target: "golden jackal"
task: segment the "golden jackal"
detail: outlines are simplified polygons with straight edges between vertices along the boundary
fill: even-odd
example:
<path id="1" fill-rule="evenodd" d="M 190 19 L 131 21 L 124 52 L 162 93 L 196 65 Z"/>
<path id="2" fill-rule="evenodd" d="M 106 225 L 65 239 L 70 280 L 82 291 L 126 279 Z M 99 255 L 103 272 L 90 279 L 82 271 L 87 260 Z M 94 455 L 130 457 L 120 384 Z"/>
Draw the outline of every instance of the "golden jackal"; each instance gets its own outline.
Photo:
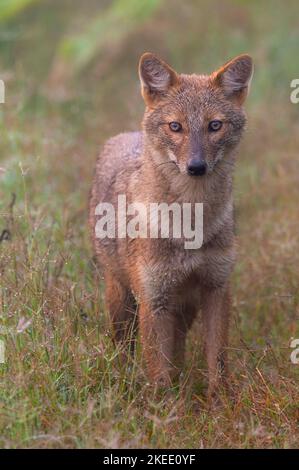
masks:
<path id="1" fill-rule="evenodd" d="M 106 303 L 109 310 L 117 341 L 125 341 L 138 324 L 149 375 L 154 384 L 169 385 L 182 367 L 186 335 L 198 311 L 202 312 L 204 348 L 209 372 L 209 397 L 213 397 L 226 375 L 226 355 L 230 306 L 229 281 L 235 259 L 235 253 L 232 181 L 236 148 L 241 138 L 246 120 L 243 105 L 247 95 L 253 70 L 252 61 L 248 55 L 240 55 L 209 75 L 188 75 L 176 73 L 171 67 L 151 53 L 146 53 L 140 58 L 139 70 L 142 92 L 146 107 L 142 125 L 142 131 L 120 134 L 107 142 L 98 160 L 90 200 L 90 221 L 96 254 L 104 273 Z M 191 224 L 194 228 L 194 203 L 203 203 L 203 230 L 201 246 L 186 250 L 184 236 L 178 237 L 170 230 L 168 236 L 151 237 L 144 234 L 134 237 L 113 232 L 109 238 L 97 237 L 95 229 L 101 212 L 97 205 L 111 203 L 116 209 L 116 220 L 120 217 L 117 201 L 120 196 L 125 198 L 125 205 L 133 204 L 148 208 L 151 203 L 172 205 L 190 203 L 193 208 Z"/>

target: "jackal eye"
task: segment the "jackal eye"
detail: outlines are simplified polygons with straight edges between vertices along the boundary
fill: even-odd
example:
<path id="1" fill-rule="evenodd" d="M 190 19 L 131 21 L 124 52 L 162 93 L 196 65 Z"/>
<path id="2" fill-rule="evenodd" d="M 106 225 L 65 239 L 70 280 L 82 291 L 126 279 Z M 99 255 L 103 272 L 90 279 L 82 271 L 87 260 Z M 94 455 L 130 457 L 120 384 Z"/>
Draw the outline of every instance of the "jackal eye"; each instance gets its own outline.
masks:
<path id="1" fill-rule="evenodd" d="M 208 129 L 211 132 L 216 132 L 221 129 L 223 122 L 219 120 L 213 120 L 209 122 Z"/>
<path id="2" fill-rule="evenodd" d="M 178 132 L 182 130 L 182 125 L 178 122 L 170 122 L 169 125 L 170 129 L 174 132 Z"/>

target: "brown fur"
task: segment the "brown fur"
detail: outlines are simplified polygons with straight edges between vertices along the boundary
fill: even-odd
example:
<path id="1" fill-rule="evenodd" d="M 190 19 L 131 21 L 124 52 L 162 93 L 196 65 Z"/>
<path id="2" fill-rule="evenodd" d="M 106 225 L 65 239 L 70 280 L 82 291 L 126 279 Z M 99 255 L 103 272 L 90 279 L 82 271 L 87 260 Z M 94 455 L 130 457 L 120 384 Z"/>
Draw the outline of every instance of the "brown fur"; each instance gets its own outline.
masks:
<path id="1" fill-rule="evenodd" d="M 245 124 L 245 115 L 242 106 L 247 94 L 252 71 L 252 63 L 249 55 L 239 56 L 211 75 L 179 75 L 153 54 L 147 53 L 141 57 L 139 69 L 143 95 L 146 105 L 142 132 L 120 134 L 107 142 L 98 160 L 90 202 L 90 221 L 96 254 L 103 269 L 106 283 L 106 302 L 115 330 L 116 340 L 125 340 L 136 323 L 134 298 L 138 304 L 138 321 L 149 375 L 154 384 L 170 384 L 183 365 L 185 337 L 198 311 L 202 310 L 205 350 L 209 373 L 209 397 L 214 395 L 221 380 L 225 375 L 230 305 L 229 280 L 235 259 L 232 182 L 236 146 L 240 140 Z M 202 248 L 195 250 L 185 250 L 182 239 L 141 239 L 96 239 L 94 232 L 96 221 L 95 208 L 99 202 L 107 201 L 116 204 L 117 194 L 126 194 L 128 203 L 135 201 L 145 203 L 204 202 L 204 242 Z M 186 168 L 191 159 L 197 159 L 199 155 L 207 164 L 207 173 L 203 176 L 189 176 Z M 222 128 L 216 132 L 209 132 L 208 123 L 215 119 L 223 121 Z M 169 124 L 172 120 L 182 124 L 182 132 L 171 132 Z"/>

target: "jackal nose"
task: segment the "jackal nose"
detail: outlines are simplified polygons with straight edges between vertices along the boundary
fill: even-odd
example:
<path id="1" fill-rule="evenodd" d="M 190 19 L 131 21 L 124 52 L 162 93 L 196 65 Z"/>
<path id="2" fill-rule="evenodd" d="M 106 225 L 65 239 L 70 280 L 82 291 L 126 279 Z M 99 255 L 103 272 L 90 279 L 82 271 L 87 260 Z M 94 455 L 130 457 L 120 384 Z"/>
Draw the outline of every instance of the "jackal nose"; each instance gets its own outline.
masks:
<path id="1" fill-rule="evenodd" d="M 187 167 L 188 174 L 192 176 L 201 176 L 205 174 L 207 169 L 207 165 L 205 161 L 200 160 L 195 162 L 190 162 Z"/>

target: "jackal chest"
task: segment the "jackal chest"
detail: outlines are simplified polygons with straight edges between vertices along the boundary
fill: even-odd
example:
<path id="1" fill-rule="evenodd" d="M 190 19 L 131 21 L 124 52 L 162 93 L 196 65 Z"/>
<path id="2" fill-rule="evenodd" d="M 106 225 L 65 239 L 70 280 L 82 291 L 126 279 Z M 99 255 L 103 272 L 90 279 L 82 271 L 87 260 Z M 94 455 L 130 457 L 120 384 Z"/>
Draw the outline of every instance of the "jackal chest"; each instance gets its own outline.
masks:
<path id="1" fill-rule="evenodd" d="M 223 286 L 226 282 L 232 270 L 235 259 L 235 252 L 233 246 L 225 250 L 183 250 L 178 249 L 173 251 L 168 257 L 164 256 L 143 265 L 141 269 L 143 281 L 147 295 L 149 299 L 159 299 L 167 302 L 173 300 L 174 302 L 182 300 L 190 295 L 194 291 L 198 290 L 202 286 L 207 286 L 216 288 Z"/>

